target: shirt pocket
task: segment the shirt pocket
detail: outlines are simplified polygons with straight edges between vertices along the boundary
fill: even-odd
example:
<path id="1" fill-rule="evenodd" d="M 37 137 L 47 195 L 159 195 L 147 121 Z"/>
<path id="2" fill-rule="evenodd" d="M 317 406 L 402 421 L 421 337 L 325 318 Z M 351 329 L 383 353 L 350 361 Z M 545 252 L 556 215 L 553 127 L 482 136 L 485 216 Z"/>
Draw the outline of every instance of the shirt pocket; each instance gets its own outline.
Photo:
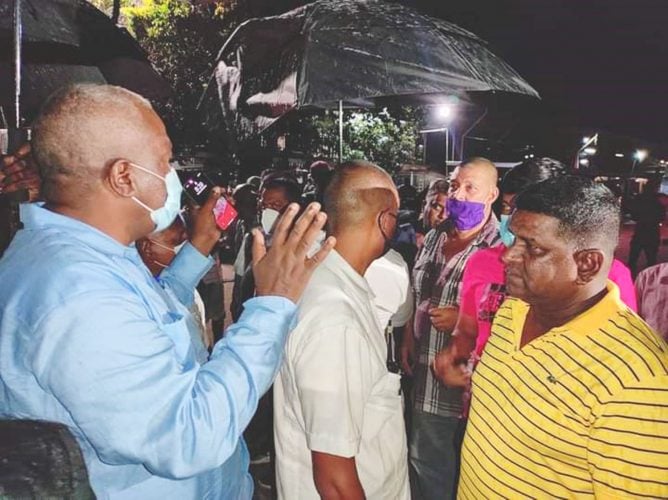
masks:
<path id="1" fill-rule="evenodd" d="M 169 312 L 164 319 L 161 329 L 170 339 L 174 346 L 174 354 L 184 370 L 192 368 L 195 363 L 190 335 L 185 317 L 179 313 Z"/>
<path id="2" fill-rule="evenodd" d="M 380 378 L 376 384 L 374 385 L 366 405 L 362 433 L 365 439 L 372 439 L 380 433 L 391 418 L 402 412 L 402 402 L 400 390 L 400 375 L 388 372 Z"/>

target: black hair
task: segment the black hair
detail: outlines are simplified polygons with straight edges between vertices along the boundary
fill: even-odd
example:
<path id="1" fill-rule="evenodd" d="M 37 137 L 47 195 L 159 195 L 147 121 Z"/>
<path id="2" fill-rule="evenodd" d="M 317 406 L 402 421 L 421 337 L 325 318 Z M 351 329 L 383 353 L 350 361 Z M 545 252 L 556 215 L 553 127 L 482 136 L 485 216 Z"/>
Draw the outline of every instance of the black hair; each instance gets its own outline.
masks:
<path id="1" fill-rule="evenodd" d="M 293 173 L 286 171 L 274 171 L 263 176 L 261 187 L 263 189 L 269 189 L 282 188 L 289 202 L 295 202 L 299 203 L 302 193 L 302 189 Z"/>
<path id="2" fill-rule="evenodd" d="M 559 222 L 561 235 L 568 238 L 576 238 L 578 247 L 584 248 L 594 242 L 605 245 L 610 252 L 614 251 L 618 241 L 621 214 L 617 197 L 604 185 L 585 177 L 568 175 L 552 178 L 532 185 L 517 195 L 515 202 L 517 210 L 538 213 L 556 218 Z"/>
<path id="3" fill-rule="evenodd" d="M 529 159 L 515 166 L 504 175 L 500 187 L 502 192 L 506 194 L 516 194 L 520 192 L 530 185 L 555 177 L 565 175 L 567 170 L 566 166 L 557 160 L 545 157 L 543 158 Z"/>

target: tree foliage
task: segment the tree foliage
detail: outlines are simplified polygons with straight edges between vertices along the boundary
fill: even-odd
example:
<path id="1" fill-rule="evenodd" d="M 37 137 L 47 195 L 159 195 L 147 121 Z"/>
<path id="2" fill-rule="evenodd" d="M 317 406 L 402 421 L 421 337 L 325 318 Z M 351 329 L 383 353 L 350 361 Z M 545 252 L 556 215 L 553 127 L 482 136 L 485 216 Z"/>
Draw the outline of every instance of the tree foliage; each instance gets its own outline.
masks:
<path id="1" fill-rule="evenodd" d="M 418 108 L 403 107 L 390 110 L 386 108 L 379 111 L 369 110 L 345 110 L 343 132 L 343 160 L 363 159 L 373 162 L 392 172 L 403 164 L 416 162 L 418 153 L 417 140 L 423 113 Z M 283 126 L 283 132 L 288 134 L 290 147 L 304 152 L 313 157 L 321 157 L 337 160 L 339 152 L 339 130 L 338 111 L 329 110 L 311 114 L 305 114 L 295 118 Z"/>

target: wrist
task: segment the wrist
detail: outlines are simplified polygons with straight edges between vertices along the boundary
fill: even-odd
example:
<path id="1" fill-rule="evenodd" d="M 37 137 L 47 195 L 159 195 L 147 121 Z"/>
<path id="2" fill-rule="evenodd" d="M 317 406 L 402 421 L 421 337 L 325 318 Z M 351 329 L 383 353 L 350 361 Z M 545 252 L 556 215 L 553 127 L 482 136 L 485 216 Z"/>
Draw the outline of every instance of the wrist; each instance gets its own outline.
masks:
<path id="1" fill-rule="evenodd" d="M 202 255 L 206 256 L 210 255 L 218 240 L 218 237 L 214 238 L 210 236 L 195 235 L 191 238 L 190 242 L 193 247 L 199 251 Z"/>

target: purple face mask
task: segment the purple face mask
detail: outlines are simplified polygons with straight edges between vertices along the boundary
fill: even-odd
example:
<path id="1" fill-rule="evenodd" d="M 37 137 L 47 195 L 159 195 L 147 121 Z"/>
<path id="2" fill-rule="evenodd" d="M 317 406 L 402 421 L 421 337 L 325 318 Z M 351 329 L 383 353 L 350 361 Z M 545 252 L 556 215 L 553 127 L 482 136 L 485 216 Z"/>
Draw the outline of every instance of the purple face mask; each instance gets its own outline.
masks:
<path id="1" fill-rule="evenodd" d="M 448 218 L 452 220 L 458 230 L 468 230 L 476 227 L 484 220 L 485 212 L 485 204 L 478 202 L 464 201 L 448 198 L 446 203 L 446 207 L 448 214 Z"/>

